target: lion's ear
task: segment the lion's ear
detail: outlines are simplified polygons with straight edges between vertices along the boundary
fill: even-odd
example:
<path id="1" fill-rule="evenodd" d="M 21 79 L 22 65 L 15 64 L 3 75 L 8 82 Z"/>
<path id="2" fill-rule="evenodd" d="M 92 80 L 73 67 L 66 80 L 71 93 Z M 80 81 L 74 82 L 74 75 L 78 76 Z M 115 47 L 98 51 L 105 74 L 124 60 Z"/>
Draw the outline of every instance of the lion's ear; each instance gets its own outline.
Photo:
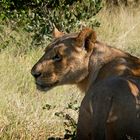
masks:
<path id="1" fill-rule="evenodd" d="M 83 29 L 82 30 L 78 35 L 76 39 L 77 45 L 78 47 L 82 47 L 83 48 L 87 51 L 90 51 L 92 48 L 93 50 L 94 44 L 96 41 L 96 37 L 97 39 L 95 31 L 89 28 L 85 28 Z"/>
<path id="2" fill-rule="evenodd" d="M 64 34 L 65 33 L 61 32 L 54 26 L 53 33 L 53 37 L 56 38 L 62 37 Z"/>

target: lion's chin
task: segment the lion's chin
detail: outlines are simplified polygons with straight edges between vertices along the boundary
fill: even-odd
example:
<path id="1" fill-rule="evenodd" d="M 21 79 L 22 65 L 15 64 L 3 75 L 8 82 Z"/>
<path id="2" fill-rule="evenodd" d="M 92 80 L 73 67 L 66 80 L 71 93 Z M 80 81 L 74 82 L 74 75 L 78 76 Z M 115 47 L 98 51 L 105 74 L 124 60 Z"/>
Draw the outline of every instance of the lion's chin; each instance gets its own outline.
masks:
<path id="1" fill-rule="evenodd" d="M 36 86 L 39 91 L 43 91 L 46 92 L 52 89 L 53 88 L 47 87 L 43 87 L 36 85 L 38 86 Z"/>
<path id="2" fill-rule="evenodd" d="M 52 84 L 40 84 L 36 83 L 36 86 L 38 90 L 46 92 L 57 86 L 58 82 L 59 81 L 56 82 Z"/>

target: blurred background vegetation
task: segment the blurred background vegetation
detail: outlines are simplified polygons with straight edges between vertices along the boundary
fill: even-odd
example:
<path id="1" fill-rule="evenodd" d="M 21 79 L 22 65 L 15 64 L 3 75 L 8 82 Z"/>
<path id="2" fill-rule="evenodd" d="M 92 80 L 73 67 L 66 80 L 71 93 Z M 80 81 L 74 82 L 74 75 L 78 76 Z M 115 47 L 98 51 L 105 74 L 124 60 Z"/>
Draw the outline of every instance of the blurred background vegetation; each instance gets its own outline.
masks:
<path id="1" fill-rule="evenodd" d="M 96 18 L 92 18 L 99 12 L 103 6 L 105 6 L 109 9 L 113 7 L 126 6 L 132 5 L 137 6 L 139 5 L 139 0 L 1 0 L 0 3 L 0 21 L 4 21 L 4 25 L 6 22 L 11 25 L 13 29 L 20 27 L 24 28 L 27 32 L 31 32 L 35 33 L 33 39 L 33 43 L 35 40 L 35 43 L 39 43 L 45 39 L 46 39 L 50 38 L 50 34 L 52 30 L 52 24 L 55 24 L 57 28 L 67 32 L 71 31 L 75 31 L 79 26 L 84 25 L 99 27 L 100 25 L 100 21 L 97 21 Z"/>
<path id="2" fill-rule="evenodd" d="M 103 6 L 105 6 L 109 9 L 116 7 L 123 6 L 130 6 L 128 5 L 138 6 L 139 4 L 139 0 L 1 0 L 0 3 L 0 21 L 4 21 L 4 25 L 6 22 L 10 24 L 14 29 L 20 27 L 24 28 L 27 32 L 31 32 L 35 33 L 33 39 L 33 43 L 39 43 L 45 39 L 49 39 L 50 38 L 50 34 L 52 31 L 52 25 L 55 24 L 57 28 L 67 32 L 71 31 L 75 31 L 76 29 L 82 25 L 87 25 L 93 27 L 99 27 L 101 22 L 94 18 L 99 11 L 100 11 Z"/>
<path id="3" fill-rule="evenodd" d="M 34 80 L 31 75 L 30 71 L 35 62 L 42 56 L 44 49 L 51 40 L 52 24 L 55 24 L 61 31 L 68 32 L 79 32 L 81 25 L 92 27 L 94 27 L 97 33 L 98 40 L 105 42 L 110 45 L 140 57 L 140 11 L 139 0 L 71 0 L 0 0 L 0 140 L 32 140 L 61 139 L 59 138 L 71 139 L 75 137 L 75 133 L 79 106 L 84 94 L 81 94 L 79 90 L 74 86 L 68 86 L 58 87 L 50 91 L 46 94 L 43 94 L 36 90 Z"/>
<path id="4" fill-rule="evenodd" d="M 82 22 L 86 21 L 97 14 L 101 8 L 101 0 L 95 0 L 97 1 L 89 0 L 68 0 L 70 1 L 62 0 L 11 0 L 2 0 L 0 3 L 0 19 L 3 21 L 12 22 L 13 29 L 14 28 L 21 27 L 25 29 L 26 31 L 31 32 L 35 32 L 35 38 L 33 39 L 37 39 L 39 42 L 44 37 L 45 39 L 45 35 L 49 35 L 52 30 L 52 24 L 55 24 L 58 28 L 68 32 L 77 28 L 82 20 Z M 99 26 L 99 22 L 95 21 L 96 22 L 92 22 L 91 26 Z"/>

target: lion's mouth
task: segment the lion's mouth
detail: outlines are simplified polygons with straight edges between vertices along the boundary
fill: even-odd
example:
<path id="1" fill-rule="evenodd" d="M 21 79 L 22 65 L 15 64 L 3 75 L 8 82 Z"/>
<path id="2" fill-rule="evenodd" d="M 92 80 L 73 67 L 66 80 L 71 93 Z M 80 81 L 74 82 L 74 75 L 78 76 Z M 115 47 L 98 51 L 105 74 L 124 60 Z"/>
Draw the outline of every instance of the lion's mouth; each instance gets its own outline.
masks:
<path id="1" fill-rule="evenodd" d="M 36 82 L 37 89 L 41 91 L 47 91 L 55 87 L 55 85 L 56 87 L 59 81 L 56 81 L 56 82 L 50 84 L 50 83 L 48 84 L 44 84 Z"/>

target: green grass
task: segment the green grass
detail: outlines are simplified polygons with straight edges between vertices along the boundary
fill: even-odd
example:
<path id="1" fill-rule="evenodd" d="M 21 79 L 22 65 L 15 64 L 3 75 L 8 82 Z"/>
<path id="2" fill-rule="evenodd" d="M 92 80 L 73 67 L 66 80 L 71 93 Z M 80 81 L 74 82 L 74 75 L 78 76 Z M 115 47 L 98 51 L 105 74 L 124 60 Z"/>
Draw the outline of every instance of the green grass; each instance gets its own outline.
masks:
<path id="1" fill-rule="evenodd" d="M 73 106 L 79 106 L 80 103 L 83 96 L 76 87 L 68 86 L 58 87 L 45 94 L 43 94 L 36 90 L 35 86 L 34 81 L 30 73 L 30 71 L 33 65 L 39 58 L 43 52 L 43 47 L 37 48 L 33 46 L 31 49 L 32 34 L 28 33 L 21 29 L 16 30 L 12 30 L 11 26 L 4 25 L 0 25 L 0 78 L 0 140 L 44 140 L 50 137 L 64 137 L 65 129 L 64 122 L 69 121 L 54 114 L 64 112 L 64 114 L 68 114 L 77 121 L 78 112 L 70 106 L 72 102 Z M 119 10 L 121 11 L 114 11 L 118 14 L 114 14 L 113 12 L 108 12 L 103 9 L 97 16 L 97 17 L 101 23 L 101 27 L 97 29 L 97 33 L 98 39 L 109 44 L 117 47 L 123 50 L 127 51 L 136 56 L 140 56 L 140 10 L 124 9 Z"/>

